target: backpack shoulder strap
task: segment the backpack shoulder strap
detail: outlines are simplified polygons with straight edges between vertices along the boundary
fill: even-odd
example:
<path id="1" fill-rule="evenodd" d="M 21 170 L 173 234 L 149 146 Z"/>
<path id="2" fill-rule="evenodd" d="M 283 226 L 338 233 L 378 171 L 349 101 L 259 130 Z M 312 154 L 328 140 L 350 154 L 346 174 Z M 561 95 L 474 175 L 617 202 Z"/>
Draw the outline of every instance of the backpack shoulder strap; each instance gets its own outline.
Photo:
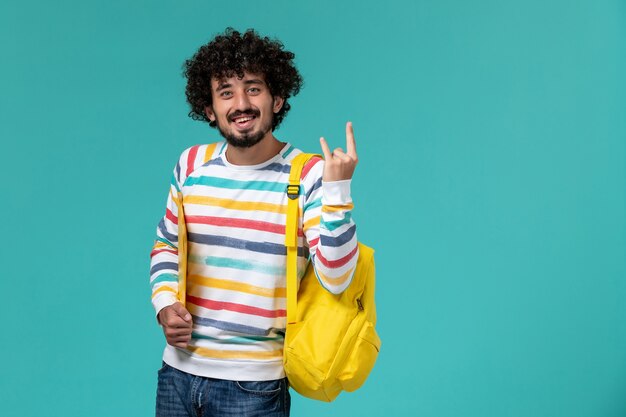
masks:
<path id="1" fill-rule="evenodd" d="M 291 324 L 296 321 L 298 283 L 297 282 L 297 238 L 299 207 L 299 197 L 301 193 L 301 188 L 300 181 L 302 170 L 306 163 L 312 158 L 319 155 L 314 154 L 300 153 L 291 162 L 291 166 L 288 186 L 286 191 L 288 196 L 287 216 L 285 232 L 285 244 L 287 251 L 286 277 L 287 281 L 287 322 Z"/>

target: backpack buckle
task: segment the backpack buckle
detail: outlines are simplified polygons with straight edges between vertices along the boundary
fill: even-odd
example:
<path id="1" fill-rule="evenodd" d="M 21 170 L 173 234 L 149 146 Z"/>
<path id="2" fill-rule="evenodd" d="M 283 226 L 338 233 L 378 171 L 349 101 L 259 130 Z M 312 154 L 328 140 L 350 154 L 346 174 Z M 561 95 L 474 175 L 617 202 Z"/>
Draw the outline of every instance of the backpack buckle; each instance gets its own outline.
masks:
<path id="1" fill-rule="evenodd" d="M 300 185 L 288 185 L 286 191 L 289 198 L 293 200 L 294 199 L 298 198 L 298 197 L 300 193 Z"/>

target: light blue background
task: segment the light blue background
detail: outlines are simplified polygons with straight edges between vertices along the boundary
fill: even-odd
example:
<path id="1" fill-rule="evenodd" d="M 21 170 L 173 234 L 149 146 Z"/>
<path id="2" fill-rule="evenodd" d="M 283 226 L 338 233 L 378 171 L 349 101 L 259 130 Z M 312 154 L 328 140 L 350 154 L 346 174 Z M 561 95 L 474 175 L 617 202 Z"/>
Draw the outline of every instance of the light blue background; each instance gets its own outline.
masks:
<path id="1" fill-rule="evenodd" d="M 352 186 L 360 240 L 377 248 L 379 333 L 384 341 L 378 364 L 364 388 L 329 405 L 294 397 L 294 416 L 534 416 L 626 416 L 626 78 L 626 3 L 622 1 L 264 1 L 3 1 L 0 7 L 0 98 L 2 261 L 0 412 L 1 416 L 153 416 L 156 375 L 164 342 L 149 301 L 148 262 L 156 226 L 163 213 L 170 175 L 179 154 L 185 147 L 220 139 L 214 130 L 188 118 L 180 66 L 199 46 L 229 25 L 279 37 L 295 55 L 306 85 L 276 136 L 317 153 L 319 136 L 325 135 L 333 146 L 344 145 L 344 121 L 354 121 L 360 161 Z"/>

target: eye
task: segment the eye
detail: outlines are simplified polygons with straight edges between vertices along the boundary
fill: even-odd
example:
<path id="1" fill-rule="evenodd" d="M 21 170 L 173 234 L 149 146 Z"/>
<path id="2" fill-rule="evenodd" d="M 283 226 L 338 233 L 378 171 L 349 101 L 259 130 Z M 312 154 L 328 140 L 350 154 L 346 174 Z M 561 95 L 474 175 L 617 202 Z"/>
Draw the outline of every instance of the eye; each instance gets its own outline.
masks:
<path id="1" fill-rule="evenodd" d="M 248 92 L 255 95 L 260 93 L 262 91 L 258 88 L 256 87 L 252 87 L 248 89 Z"/>
<path id="2" fill-rule="evenodd" d="M 219 96 L 223 98 L 228 98 L 232 96 L 232 92 L 230 91 L 224 91 L 219 94 Z"/>

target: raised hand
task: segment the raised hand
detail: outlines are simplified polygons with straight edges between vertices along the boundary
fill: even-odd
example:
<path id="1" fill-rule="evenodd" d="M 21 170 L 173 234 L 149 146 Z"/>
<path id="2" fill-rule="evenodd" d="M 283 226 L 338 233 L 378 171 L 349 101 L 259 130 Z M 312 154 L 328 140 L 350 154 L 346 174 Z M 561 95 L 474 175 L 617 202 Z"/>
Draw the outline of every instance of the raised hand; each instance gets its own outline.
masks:
<path id="1" fill-rule="evenodd" d="M 320 142 L 325 160 L 323 175 L 323 181 L 327 182 L 351 179 L 353 175 L 358 159 L 356 152 L 356 146 L 354 136 L 353 127 L 351 122 L 347 122 L 346 127 L 346 153 L 341 148 L 337 148 L 331 152 L 325 139 L 321 136 Z"/>

